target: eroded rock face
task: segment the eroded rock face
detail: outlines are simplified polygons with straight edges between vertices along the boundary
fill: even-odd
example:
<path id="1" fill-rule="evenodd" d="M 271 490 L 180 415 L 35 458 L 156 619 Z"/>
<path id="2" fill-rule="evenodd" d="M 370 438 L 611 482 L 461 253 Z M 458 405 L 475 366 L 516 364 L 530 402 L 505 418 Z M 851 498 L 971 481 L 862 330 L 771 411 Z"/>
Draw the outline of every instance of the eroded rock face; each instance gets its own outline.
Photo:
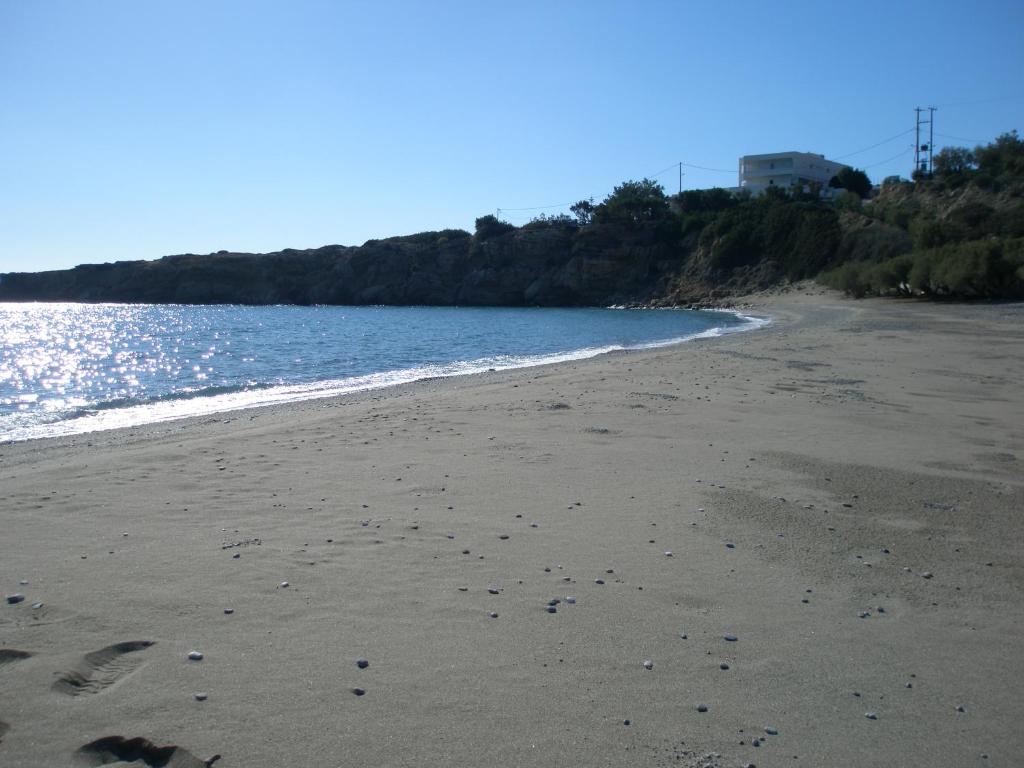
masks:
<path id="1" fill-rule="evenodd" d="M 39 273 L 13 273 L 0 276 L 0 301 L 45 301 L 278 304 L 410 304 L 435 305 L 571 306 L 650 302 L 664 296 L 671 279 L 679 274 L 685 261 L 685 251 L 646 242 L 644 233 L 598 232 L 579 239 L 571 227 L 551 227 L 538 230 L 522 229 L 481 241 L 463 232 L 426 233 L 371 242 L 358 247 L 329 246 L 301 251 L 289 249 L 267 254 L 230 253 L 174 255 L 155 260 L 78 266 L 72 269 Z"/>

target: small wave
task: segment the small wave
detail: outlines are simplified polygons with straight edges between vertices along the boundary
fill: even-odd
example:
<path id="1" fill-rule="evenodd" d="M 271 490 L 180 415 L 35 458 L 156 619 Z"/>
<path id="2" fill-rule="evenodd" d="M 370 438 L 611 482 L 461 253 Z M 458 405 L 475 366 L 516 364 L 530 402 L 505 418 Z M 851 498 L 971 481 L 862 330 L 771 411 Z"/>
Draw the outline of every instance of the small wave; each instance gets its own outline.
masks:
<path id="1" fill-rule="evenodd" d="M 691 334 L 631 345 L 613 344 L 552 353 L 522 356 L 502 355 L 444 364 L 420 366 L 310 383 L 289 384 L 252 382 L 245 385 L 201 387 L 147 398 L 118 398 L 78 407 L 47 422 L 11 423 L 0 435 L 0 441 L 7 442 L 74 435 L 235 411 L 330 397 L 384 388 L 413 382 L 583 360 L 611 352 L 660 348 L 698 339 L 711 338 L 762 327 L 770 323 L 769 319 L 742 315 L 734 311 L 715 309 L 738 319 L 739 323 L 722 325 Z"/>

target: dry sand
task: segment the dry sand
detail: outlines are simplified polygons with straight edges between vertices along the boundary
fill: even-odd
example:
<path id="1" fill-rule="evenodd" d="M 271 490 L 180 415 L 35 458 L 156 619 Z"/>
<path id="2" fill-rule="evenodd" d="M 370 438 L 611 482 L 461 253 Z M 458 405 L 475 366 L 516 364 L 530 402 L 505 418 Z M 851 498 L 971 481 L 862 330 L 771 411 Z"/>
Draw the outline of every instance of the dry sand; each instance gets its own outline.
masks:
<path id="1" fill-rule="evenodd" d="M 1024 305 L 955 306 L 848 300 L 821 293 L 757 299 L 755 311 L 776 318 L 764 331 L 569 364 L 423 383 L 384 392 L 67 439 L 0 446 L 0 590 L 26 597 L 0 612 L 0 766 L 52 767 L 136 757 L 151 765 L 195 766 L 220 753 L 219 766 L 1004 766 L 1024 765 L 1024 616 L 1021 515 L 1024 501 Z M 105 737 L 146 738 L 171 753 L 105 742 L 76 757 L 76 750 Z"/>

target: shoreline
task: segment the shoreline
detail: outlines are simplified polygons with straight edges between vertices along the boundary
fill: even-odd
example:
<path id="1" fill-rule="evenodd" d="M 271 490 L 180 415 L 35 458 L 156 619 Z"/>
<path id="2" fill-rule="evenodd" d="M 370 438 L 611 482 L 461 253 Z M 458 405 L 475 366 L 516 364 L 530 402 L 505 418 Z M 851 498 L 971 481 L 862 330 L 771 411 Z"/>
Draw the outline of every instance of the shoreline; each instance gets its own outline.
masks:
<path id="1" fill-rule="evenodd" d="M 948 307 L 880 300 L 850 301 L 821 290 L 754 298 L 742 311 L 769 312 L 774 322 L 758 331 L 542 366 L 410 383 L 363 393 L 118 430 L 0 445 L 0 589 L 26 599 L 0 608 L 0 648 L 31 654 L 0 664 L 0 764 L 71 766 L 75 750 L 109 735 L 177 746 L 183 767 L 221 754 L 218 766 L 359 765 L 548 766 L 552 765 L 757 766 L 1013 765 L 1024 746 L 1019 679 L 1024 675 L 1024 557 L 1022 541 L 1024 422 L 1023 304 Z M 52 684 L 73 672 L 86 680 L 86 690 L 70 696 Z M 154 643 L 129 651 L 108 649 L 135 640 Z"/>
<path id="2" fill-rule="evenodd" d="M 350 396 L 436 379 L 442 380 L 498 371 L 520 370 L 588 359 L 610 353 L 640 351 L 665 348 L 698 340 L 754 330 L 770 325 L 771 319 L 746 315 L 736 309 L 722 308 L 699 310 L 729 314 L 745 323 L 736 327 L 723 326 L 672 339 L 640 343 L 632 346 L 610 345 L 520 356 L 515 362 L 507 365 L 494 363 L 497 356 L 439 364 L 425 364 L 412 368 L 388 370 L 310 383 L 281 384 L 212 395 L 181 396 L 173 393 L 147 402 L 111 408 L 80 408 L 84 412 L 77 416 L 21 428 L 0 434 L 0 445 L 39 440 L 67 438 L 120 429 L 136 429 L 156 424 L 211 417 L 309 401 Z M 684 311 L 696 311 L 689 308 L 679 308 Z"/>

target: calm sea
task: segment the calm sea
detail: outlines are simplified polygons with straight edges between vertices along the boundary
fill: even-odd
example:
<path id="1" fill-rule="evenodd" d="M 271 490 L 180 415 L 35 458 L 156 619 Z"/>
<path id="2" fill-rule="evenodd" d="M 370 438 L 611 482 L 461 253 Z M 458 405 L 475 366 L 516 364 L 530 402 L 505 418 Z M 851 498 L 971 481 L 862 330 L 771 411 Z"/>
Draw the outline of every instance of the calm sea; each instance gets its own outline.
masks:
<path id="1" fill-rule="evenodd" d="M 52 304 L 0 304 L 0 440 L 7 441 L 80 433 L 377 388 L 416 380 L 585 358 L 613 350 L 650 347 L 757 327 L 764 322 L 732 313 L 673 310 L 450 308 L 406 307 L 290 307 Z"/>

